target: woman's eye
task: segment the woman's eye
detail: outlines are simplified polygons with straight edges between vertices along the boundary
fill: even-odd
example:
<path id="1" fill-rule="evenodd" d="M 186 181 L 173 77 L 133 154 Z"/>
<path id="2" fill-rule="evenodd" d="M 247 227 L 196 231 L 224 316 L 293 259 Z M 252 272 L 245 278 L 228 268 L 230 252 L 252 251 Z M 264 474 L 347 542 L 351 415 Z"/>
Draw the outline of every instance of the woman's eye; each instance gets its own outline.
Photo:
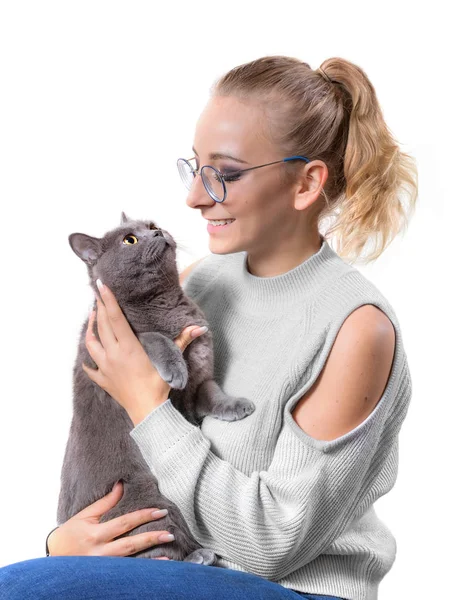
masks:
<path id="1" fill-rule="evenodd" d="M 231 182 L 235 181 L 239 179 L 241 175 L 241 171 L 236 171 L 232 172 L 224 172 L 222 173 L 223 179 L 227 182 Z"/>
<path id="2" fill-rule="evenodd" d="M 149 228 L 152 230 L 157 230 L 158 228 L 152 223 L 151 223 Z"/>
<path id="3" fill-rule="evenodd" d="M 139 242 L 136 236 L 132 234 L 128 234 L 128 235 L 124 237 L 123 242 L 124 244 L 129 245 L 133 245 Z"/>

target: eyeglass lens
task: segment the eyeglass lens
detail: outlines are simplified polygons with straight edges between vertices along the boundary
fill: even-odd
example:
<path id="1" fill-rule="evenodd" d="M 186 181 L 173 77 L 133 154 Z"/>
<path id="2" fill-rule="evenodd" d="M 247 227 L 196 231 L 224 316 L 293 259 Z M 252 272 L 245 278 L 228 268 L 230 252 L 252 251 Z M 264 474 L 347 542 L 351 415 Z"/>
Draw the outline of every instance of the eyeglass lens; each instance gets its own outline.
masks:
<path id="1" fill-rule="evenodd" d="M 210 166 L 204 166 L 202 169 L 202 175 L 203 183 L 210 196 L 216 201 L 223 201 L 225 193 L 224 184 L 218 172 Z M 178 162 L 178 168 L 181 179 L 189 191 L 190 190 L 194 179 L 194 175 L 192 167 L 187 161 L 180 159 Z"/>

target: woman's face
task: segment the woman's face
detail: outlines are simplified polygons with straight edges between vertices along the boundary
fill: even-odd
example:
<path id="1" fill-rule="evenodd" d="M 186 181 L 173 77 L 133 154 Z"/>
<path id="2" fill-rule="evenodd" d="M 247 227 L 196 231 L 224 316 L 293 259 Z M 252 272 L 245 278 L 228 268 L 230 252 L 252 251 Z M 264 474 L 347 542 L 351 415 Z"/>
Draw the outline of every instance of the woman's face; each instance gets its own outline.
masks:
<path id="1" fill-rule="evenodd" d="M 242 173 L 237 180 L 226 182 L 227 196 L 223 203 L 215 203 L 207 193 L 200 175 L 195 178 L 187 198 L 187 205 L 200 210 L 204 219 L 236 219 L 230 226 L 216 228 L 211 234 L 209 247 L 212 253 L 223 254 L 246 250 L 257 254 L 271 252 L 276 245 L 284 246 L 284 240 L 293 238 L 301 225 L 303 214 L 294 208 L 294 188 L 283 182 L 280 171 L 289 167 L 282 162 Z M 264 136 L 265 115 L 260 108 L 242 102 L 234 97 L 212 97 L 197 121 L 193 152 L 199 169 L 204 165 L 212 165 L 223 173 L 251 167 L 283 159 L 283 155 Z M 246 163 L 228 158 L 211 158 L 214 153 L 229 155 Z"/>

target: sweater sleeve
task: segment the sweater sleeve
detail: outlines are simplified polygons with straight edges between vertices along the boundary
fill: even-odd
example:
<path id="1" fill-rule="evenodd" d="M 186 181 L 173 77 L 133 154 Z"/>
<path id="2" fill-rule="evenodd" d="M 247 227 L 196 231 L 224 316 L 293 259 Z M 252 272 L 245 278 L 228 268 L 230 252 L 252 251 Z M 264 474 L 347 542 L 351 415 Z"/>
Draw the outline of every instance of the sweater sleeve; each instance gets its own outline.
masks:
<path id="1" fill-rule="evenodd" d="M 379 496 L 387 492 L 382 471 L 385 462 L 392 460 L 396 435 L 406 412 L 405 402 L 398 402 L 400 408 L 393 410 L 399 397 L 408 397 L 409 375 L 405 362 L 391 373 L 384 393 L 372 413 L 356 428 L 335 440 L 319 441 L 306 434 L 292 418 L 291 411 L 301 393 L 295 394 L 285 406 L 283 424 L 269 469 L 247 475 L 210 451 L 211 444 L 198 427 L 188 422 L 169 400 L 154 410 L 130 432 L 157 481 L 161 492 L 180 509 L 195 539 L 204 547 L 208 547 L 224 558 L 241 565 L 243 569 L 271 580 L 278 580 L 313 560 L 341 534 L 363 505 L 363 511 Z M 384 422 L 391 420 L 391 436 L 384 436 Z"/>

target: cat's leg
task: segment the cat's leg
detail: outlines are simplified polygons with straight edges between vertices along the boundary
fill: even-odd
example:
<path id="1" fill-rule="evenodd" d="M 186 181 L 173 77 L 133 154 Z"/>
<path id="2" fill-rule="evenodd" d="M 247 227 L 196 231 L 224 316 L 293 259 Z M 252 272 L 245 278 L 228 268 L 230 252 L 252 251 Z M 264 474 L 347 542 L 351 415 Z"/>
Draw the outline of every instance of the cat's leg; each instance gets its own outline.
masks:
<path id="1" fill-rule="evenodd" d="M 197 390 L 195 400 L 195 409 L 197 417 L 211 416 L 221 420 L 230 421 L 239 420 L 253 413 L 255 409 L 255 404 L 251 401 L 243 397 L 236 397 L 230 396 L 223 392 L 219 386 L 214 380 L 210 379 L 201 383 Z"/>
<path id="2" fill-rule="evenodd" d="M 169 384 L 171 388 L 178 389 L 185 389 L 188 379 L 188 368 L 182 352 L 175 343 L 174 341 L 158 332 L 146 332 L 138 334 L 138 338 L 154 366 L 156 368 L 163 380 Z"/>

